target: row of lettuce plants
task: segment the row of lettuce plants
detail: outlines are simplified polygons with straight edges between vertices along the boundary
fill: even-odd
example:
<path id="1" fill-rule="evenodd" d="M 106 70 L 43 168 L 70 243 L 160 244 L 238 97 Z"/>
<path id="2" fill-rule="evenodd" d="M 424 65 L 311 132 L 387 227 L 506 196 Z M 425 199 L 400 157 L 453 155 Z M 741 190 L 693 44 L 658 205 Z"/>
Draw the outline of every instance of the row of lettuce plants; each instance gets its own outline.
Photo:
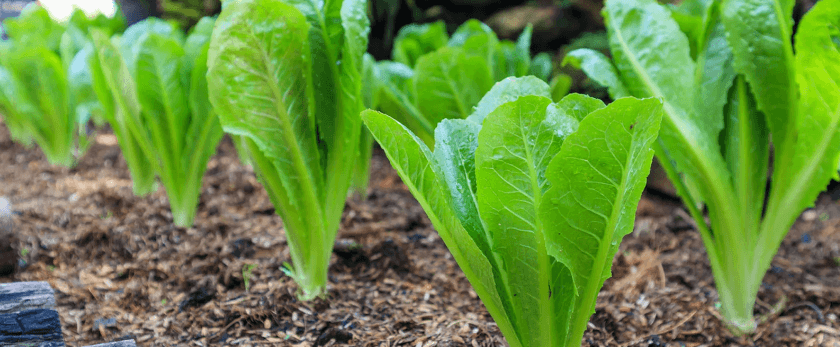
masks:
<path id="1" fill-rule="evenodd" d="M 300 298 L 306 300 L 326 295 L 327 267 L 359 149 L 362 118 L 386 152 L 398 172 L 418 200 L 512 346 L 579 345 L 622 236 L 632 231 L 635 211 L 649 169 L 663 111 L 660 100 L 625 98 L 606 107 L 600 100 L 573 94 L 554 103 L 549 85 L 537 77 L 508 78 L 495 85 L 486 60 L 479 68 L 484 70 L 489 93 L 470 91 L 477 98 L 465 106 L 458 97 L 436 95 L 435 106 L 447 106 L 442 100 L 454 100 L 450 105 L 430 113 L 435 124 L 435 152 L 403 125 L 384 114 L 363 110 L 367 93 L 363 90 L 368 26 L 362 0 L 328 1 L 321 8 L 312 3 L 271 0 L 245 0 L 225 4 L 211 39 L 208 76 L 211 99 L 226 132 L 245 137 L 257 173 L 283 221 L 293 262 L 284 269 L 301 286 Z M 465 52 L 443 47 L 448 58 L 435 63 L 443 84 L 458 81 L 468 88 L 480 81 L 464 78 L 448 65 L 470 58 Z M 463 91 L 440 85 L 429 85 L 416 95 Z"/>
<path id="2" fill-rule="evenodd" d="M 27 40 L 14 38 L 1 46 L 0 75 L 17 79 L 0 87 L 0 110 L 17 140 L 32 139 L 46 151 L 54 151 L 50 139 L 82 138 L 86 117 L 35 108 L 58 104 L 108 120 L 118 139 L 139 195 L 151 192 L 157 175 L 167 190 L 176 225 L 191 226 L 206 165 L 224 131 L 232 135 L 259 177 L 284 225 L 292 260 L 283 270 L 299 284 L 299 297 L 304 300 L 327 296 L 327 269 L 348 190 L 365 190 L 373 138 L 380 143 L 394 167 L 427 214 L 511 346 L 578 346 L 622 237 L 632 231 L 635 213 L 654 152 L 677 188 L 704 239 L 718 288 L 723 317 L 736 334 L 754 331 L 753 307 L 760 282 L 790 225 L 836 174 L 840 153 L 840 0 L 822 0 L 801 20 L 792 44 L 792 0 L 686 0 L 679 6 L 663 6 L 652 0 L 607 0 L 604 11 L 613 58 L 591 50 L 573 51 L 566 61 L 609 89 L 613 104 L 573 93 L 558 79 L 548 82 L 553 67 L 545 55 L 530 56 L 530 29 L 515 42 L 500 41 L 483 23 L 469 20 L 450 37 L 441 23 L 408 26 L 399 32 L 391 61 L 376 62 L 366 53 L 369 27 L 364 0 L 242 0 L 226 2 L 218 20 L 204 19 L 186 37 L 169 23 L 150 19 L 120 33 L 105 25 L 80 32 L 85 41 L 75 47 L 66 32 L 56 46 L 37 47 L 57 54 L 49 69 L 39 65 L 17 72 L 15 63 Z M 68 102 L 55 103 L 45 80 L 71 69 L 77 59 L 85 70 L 86 101 L 61 94 Z M 36 128 L 57 129 L 59 121 L 72 123 L 62 135 L 37 134 Z M 53 82 L 58 91 L 76 88 L 67 78 Z M 75 53 L 72 60 L 62 66 L 63 51 Z M 32 59 L 26 64 L 43 64 L 51 59 Z"/>

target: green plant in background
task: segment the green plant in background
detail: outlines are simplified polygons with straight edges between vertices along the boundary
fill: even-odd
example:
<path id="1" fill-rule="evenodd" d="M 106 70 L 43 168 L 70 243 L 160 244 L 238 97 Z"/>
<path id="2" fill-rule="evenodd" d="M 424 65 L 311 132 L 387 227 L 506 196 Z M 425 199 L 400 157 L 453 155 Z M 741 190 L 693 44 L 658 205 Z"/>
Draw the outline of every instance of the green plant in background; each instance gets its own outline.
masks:
<path id="1" fill-rule="evenodd" d="M 73 166 L 89 145 L 86 124 L 91 117 L 98 118 L 100 108 L 91 87 L 91 77 L 87 70 L 85 60 L 92 50 L 87 31 L 92 28 L 111 31 L 121 30 L 121 17 L 109 18 L 102 16 L 90 20 L 80 11 L 75 11 L 65 26 L 52 19 L 44 8 L 31 3 L 18 17 L 3 21 L 11 40 L 0 43 L 0 80 L 4 81 L 0 86 L 0 108 L 13 139 L 26 145 L 36 142 L 42 150 L 50 163 L 65 166 Z"/>
<path id="2" fill-rule="evenodd" d="M 363 199 L 367 198 L 367 189 L 370 178 L 370 169 L 373 147 L 373 137 L 365 126 L 361 124 L 361 132 L 359 142 L 359 149 L 351 185 L 351 189 L 355 195 Z M 363 104 L 365 108 L 376 108 L 379 101 L 378 93 L 381 83 L 375 60 L 372 55 L 365 53 L 363 57 L 362 74 L 362 96 Z"/>
<path id="3" fill-rule="evenodd" d="M 161 11 L 161 18 L 177 23 L 179 27 L 185 30 L 193 28 L 203 17 L 214 15 L 221 6 L 221 0 L 157 0 L 158 7 Z"/>
<path id="4" fill-rule="evenodd" d="M 152 190 L 155 175 L 159 176 L 167 192 L 175 225 L 186 227 L 192 226 L 198 203 L 202 180 L 209 160 L 222 136 L 221 127 L 208 99 L 207 66 L 207 53 L 214 20 L 208 17 L 201 20 L 186 38 L 172 25 L 155 18 L 151 18 L 130 27 L 122 37 L 109 38 L 105 33 L 93 31 L 96 53 L 90 61 L 100 100 L 105 107 L 108 120 L 112 125 L 135 181 L 135 192 L 141 194 Z"/>
<path id="5" fill-rule="evenodd" d="M 242 0 L 225 4 L 211 39 L 208 79 L 211 100 L 226 132 L 244 137 L 256 172 L 283 221 L 292 260 L 283 270 L 299 284 L 299 299 L 308 300 L 327 295 L 327 269 L 348 191 L 354 176 L 362 127 L 359 115 L 363 108 L 363 56 L 366 50 L 369 25 L 365 12 L 365 0 L 321 1 Z"/>
<path id="6" fill-rule="evenodd" d="M 449 38 L 444 21 L 439 21 L 434 23 L 420 24 L 409 24 L 400 29 L 394 41 L 394 46 L 392 50 L 392 60 L 410 67 L 414 67 L 418 59 L 424 55 L 435 51 L 447 45 Z"/>
<path id="7" fill-rule="evenodd" d="M 622 237 L 632 231 L 636 209 L 653 156 L 652 145 L 657 137 L 662 111 L 661 102 L 653 99 L 641 100 L 626 98 L 607 106 L 595 99 L 574 93 L 553 104 L 548 84 L 532 77 L 509 78 L 495 85 L 467 119 L 449 119 L 441 121 L 436 128 L 434 152 L 405 126 L 383 114 L 369 110 L 361 115 L 403 181 L 424 209 L 460 267 L 511 346 L 580 346 L 589 318 L 594 312 L 597 294 L 610 273 L 612 261 Z"/>
<path id="8" fill-rule="evenodd" d="M 246 292 L 249 291 L 250 286 L 250 282 L 252 275 L 253 270 L 257 268 L 259 266 L 256 264 L 245 264 L 242 268 L 242 272 L 243 280 Z"/>
<path id="9" fill-rule="evenodd" d="M 708 253 L 717 288 L 724 320 L 736 335 L 755 331 L 754 306 L 761 281 L 784 237 L 799 214 L 813 202 L 832 177 L 836 177 L 840 148 L 840 0 L 819 1 L 799 24 L 793 46 L 791 42 L 793 1 L 756 0 L 688 1 L 670 10 L 652 0 L 607 0 L 604 13 L 607 23 L 613 61 L 592 50 L 572 51 L 567 60 L 607 87 L 614 98 L 628 96 L 661 98 L 666 103 L 662 131 L 656 146 L 657 156 L 697 224 Z M 771 152 L 773 160 L 770 189 L 765 197 Z M 703 204 L 708 210 L 709 226 L 701 210 Z"/>
<path id="10" fill-rule="evenodd" d="M 428 145 L 433 145 L 433 134 L 436 124 L 445 118 L 466 118 L 484 94 L 492 87 L 493 83 L 510 76 L 535 75 L 544 80 L 549 80 L 552 70 L 551 57 L 547 54 L 539 54 L 532 59 L 530 53 L 531 27 L 526 28 L 516 42 L 500 41 L 490 28 L 477 20 L 470 20 L 459 27 L 450 38 L 442 22 L 426 24 L 412 24 L 401 29 L 396 38 L 392 55 L 393 60 L 376 63 L 377 75 L 380 81 L 376 108 L 390 115 L 408 127 Z M 558 91 L 564 88 L 564 83 L 557 82 Z M 565 90 L 555 93 L 565 95 L 568 91 L 568 85 Z"/>

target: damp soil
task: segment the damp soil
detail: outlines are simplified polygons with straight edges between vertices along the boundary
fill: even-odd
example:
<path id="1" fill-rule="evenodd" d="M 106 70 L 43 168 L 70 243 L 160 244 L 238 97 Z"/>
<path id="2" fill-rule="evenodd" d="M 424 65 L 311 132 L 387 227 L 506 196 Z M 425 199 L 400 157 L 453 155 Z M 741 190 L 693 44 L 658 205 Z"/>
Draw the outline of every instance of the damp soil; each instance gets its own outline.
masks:
<path id="1" fill-rule="evenodd" d="M 103 131 L 75 169 L 50 166 L 40 152 L 11 142 L 6 128 L 0 124 L 0 194 L 12 202 L 16 216 L 16 232 L 25 266 L 11 277 L 0 277 L 0 281 L 48 281 L 56 291 L 57 304 L 67 345 L 87 345 L 132 337 L 142 346 L 506 346 L 502 336 L 422 210 L 378 148 L 373 153 L 372 178 L 367 197 L 348 199 L 329 272 L 329 298 L 302 303 L 295 299 L 295 285 L 279 268 L 290 258 L 281 221 L 250 167 L 241 165 L 229 140 L 222 141 L 205 177 L 195 226 L 189 229 L 174 227 L 163 188 L 147 197 L 134 197 L 127 169 L 113 135 Z M 583 346 L 840 346 L 840 205 L 826 193 L 814 208 L 804 212 L 784 241 L 761 288 L 756 313 L 764 316 L 781 300 L 788 300 L 784 309 L 767 317 L 753 336 L 735 338 L 721 325 L 713 279 L 700 237 L 675 198 L 647 191 L 640 204 L 634 232 L 624 239 L 585 335 Z"/>

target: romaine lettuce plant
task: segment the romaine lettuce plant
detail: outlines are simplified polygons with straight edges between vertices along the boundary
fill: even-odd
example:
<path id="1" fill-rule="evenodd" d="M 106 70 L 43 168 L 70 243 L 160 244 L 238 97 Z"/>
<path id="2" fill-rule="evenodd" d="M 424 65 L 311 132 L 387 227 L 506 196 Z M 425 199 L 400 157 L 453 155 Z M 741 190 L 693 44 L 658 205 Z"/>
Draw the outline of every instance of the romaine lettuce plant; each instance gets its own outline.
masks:
<path id="1" fill-rule="evenodd" d="M 362 127 L 359 115 L 363 108 L 362 75 L 369 25 L 363 0 L 308 1 L 244 0 L 225 4 L 211 38 L 208 78 L 211 100 L 225 131 L 246 139 L 254 168 L 283 222 L 292 260 L 284 269 L 299 285 L 299 297 L 304 301 L 327 295 L 327 269 L 346 198 L 354 173 Z"/>
<path id="2" fill-rule="evenodd" d="M 662 131 L 656 146 L 657 155 L 697 225 L 708 253 L 725 321 L 735 334 L 750 333 L 757 327 L 753 312 L 757 294 L 763 277 L 788 230 L 799 214 L 812 203 L 836 173 L 840 148 L 840 0 L 822 0 L 799 23 L 793 46 L 791 42 L 793 1 L 763 0 L 690 1 L 699 11 L 688 11 L 686 6 L 675 8 L 672 12 L 652 0 L 608 0 L 604 9 L 613 61 L 594 51 L 582 50 L 571 52 L 568 61 L 582 68 L 591 78 L 608 87 L 613 98 L 627 96 L 662 98 L 665 106 Z M 773 157 L 771 183 L 766 195 L 771 153 Z M 708 208 L 709 226 L 701 211 L 703 204 Z"/>
<path id="3" fill-rule="evenodd" d="M 433 152 L 405 126 L 383 114 L 369 110 L 361 115 L 403 181 L 424 209 L 441 237 L 511 346 L 580 346 L 587 323 L 594 312 L 597 294 L 610 273 L 613 258 L 623 237 L 632 231 L 636 208 L 648 174 L 662 114 L 661 102 L 654 99 L 623 98 L 606 107 L 600 100 L 577 94 L 569 95 L 557 103 L 552 103 L 548 85 L 533 76 L 519 78 L 509 78 L 495 85 L 468 119 L 448 119 L 440 122 L 435 131 L 435 148 Z"/>
<path id="4" fill-rule="evenodd" d="M 459 27 L 450 38 L 442 22 L 421 25 L 413 24 L 402 28 L 397 36 L 392 54 L 393 61 L 379 62 L 376 67 L 380 82 L 378 96 L 379 103 L 376 108 L 390 115 L 404 124 L 429 145 L 433 144 L 434 127 L 443 119 L 456 118 L 466 118 L 484 94 L 498 81 L 511 76 L 536 75 L 544 80 L 548 80 L 552 70 L 551 58 L 544 54 L 530 59 L 531 27 L 526 28 L 515 43 L 498 39 L 494 32 L 486 25 L 476 20 L 470 20 Z"/>
<path id="5" fill-rule="evenodd" d="M 192 226 L 198 203 L 202 180 L 209 160 L 222 136 L 221 127 L 208 99 L 207 57 L 214 19 L 204 17 L 185 40 L 180 32 L 171 25 L 157 19 L 148 19 L 129 28 L 122 37 L 109 38 L 101 32 L 93 32 L 97 52 L 91 61 L 91 69 L 98 84 L 97 91 L 134 177 L 135 181 L 135 192 L 143 193 L 153 189 L 154 175 L 159 176 L 168 196 L 175 225 L 186 227 Z"/>
<path id="6" fill-rule="evenodd" d="M 30 139 L 37 143 L 50 163 L 68 167 L 75 165 L 76 160 L 84 151 L 86 142 L 84 133 L 79 134 L 81 128 L 71 107 L 66 72 L 58 55 L 45 47 L 36 45 L 27 47 L 17 47 L 1 52 L 0 81 L 0 110 L 15 138 L 26 143 Z"/>
<path id="7" fill-rule="evenodd" d="M 73 166 L 78 158 L 84 153 L 89 143 L 86 125 L 91 116 L 99 112 L 98 102 L 92 92 L 90 79 L 85 60 L 92 50 L 86 30 L 98 24 L 77 13 L 65 26 L 52 19 L 44 8 L 33 4 L 26 7 L 20 16 L 3 22 L 9 28 L 10 40 L 0 43 L 0 96 L 0 110 L 13 138 L 26 145 L 36 142 L 51 163 L 66 166 Z M 103 25 L 109 20 L 102 20 Z"/>

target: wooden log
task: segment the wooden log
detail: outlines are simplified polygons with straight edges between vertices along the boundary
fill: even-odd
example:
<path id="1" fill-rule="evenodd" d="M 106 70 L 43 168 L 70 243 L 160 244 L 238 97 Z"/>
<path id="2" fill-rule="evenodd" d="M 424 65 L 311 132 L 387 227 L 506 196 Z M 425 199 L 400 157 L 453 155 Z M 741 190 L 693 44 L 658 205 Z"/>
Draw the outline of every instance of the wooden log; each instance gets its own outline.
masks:
<path id="1" fill-rule="evenodd" d="M 25 310 L 36 309 L 53 309 L 56 303 L 54 295 L 54 291 L 47 282 L 17 282 L 13 283 L 8 283 L 0 284 L 0 314 L 7 314 Z"/>
<path id="2" fill-rule="evenodd" d="M 14 223 L 12 207 L 8 199 L 4 197 L 0 196 L 0 276 L 5 276 L 12 275 L 15 271 L 18 265 L 18 244 L 16 234 L 14 228 Z"/>
<path id="3" fill-rule="evenodd" d="M 118 341 L 107 343 L 88 346 L 86 347 L 136 347 L 135 341 L 133 340 L 121 340 L 123 341 Z"/>
<path id="4" fill-rule="evenodd" d="M 64 344 L 59 315 L 53 308 L 55 304 L 54 290 L 45 282 L 18 282 L 12 283 L 0 284 L 0 346 L 18 346 L 63 347 Z"/>

